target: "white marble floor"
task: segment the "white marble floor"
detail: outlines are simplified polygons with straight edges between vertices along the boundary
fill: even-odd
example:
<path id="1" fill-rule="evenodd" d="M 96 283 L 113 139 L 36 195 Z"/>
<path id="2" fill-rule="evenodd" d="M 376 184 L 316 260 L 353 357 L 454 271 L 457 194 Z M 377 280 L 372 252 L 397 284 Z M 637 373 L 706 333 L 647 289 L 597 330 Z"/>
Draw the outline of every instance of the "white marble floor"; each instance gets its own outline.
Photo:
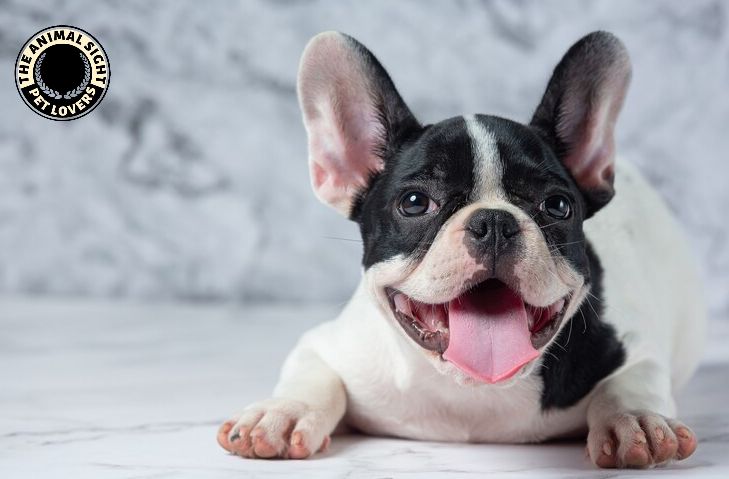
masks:
<path id="1" fill-rule="evenodd" d="M 614 477 L 729 477 L 729 347 L 729 324 L 714 322 L 711 329 L 712 337 L 703 367 L 679 400 L 683 419 L 695 428 L 701 443 L 695 456 L 673 467 L 647 471 L 598 471 L 584 459 L 582 443 L 570 443 L 524 446 L 442 444 L 356 436 L 336 437 L 328 453 L 308 461 L 251 461 L 228 455 L 214 441 L 218 422 L 250 401 L 266 397 L 273 386 L 280 363 L 302 330 L 335 314 L 337 306 L 305 307 L 251 307 L 129 304 L 0 298 L 0 478 L 222 478 L 269 477 L 324 478 L 355 477 L 551 477 L 555 478 Z"/>

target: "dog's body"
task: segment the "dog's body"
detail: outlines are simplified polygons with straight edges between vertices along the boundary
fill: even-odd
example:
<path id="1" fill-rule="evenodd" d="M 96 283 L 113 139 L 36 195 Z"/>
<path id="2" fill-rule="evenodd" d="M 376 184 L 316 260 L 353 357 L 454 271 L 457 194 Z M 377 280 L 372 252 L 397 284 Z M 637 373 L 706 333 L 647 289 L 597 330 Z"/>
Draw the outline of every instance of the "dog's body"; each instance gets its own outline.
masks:
<path id="1" fill-rule="evenodd" d="M 623 46 L 608 33 L 591 34 L 573 47 L 560 64 L 529 127 L 483 115 L 454 118 L 423 128 L 416 122 L 375 59 L 360 44 L 340 34 L 330 33 L 317 36 L 304 53 L 298 87 L 309 137 L 313 186 L 319 197 L 360 224 L 364 242 L 364 279 L 340 317 L 307 332 L 287 360 L 273 399 L 248 407 L 238 419 L 224 424 L 218 439 L 226 449 L 250 457 L 306 457 L 325 446 L 338 423 L 370 433 L 430 440 L 486 442 L 531 442 L 588 432 L 588 451 L 593 461 L 602 467 L 647 466 L 689 456 L 696 446 L 695 436 L 677 420 L 672 392 L 692 374 L 700 354 L 704 313 L 689 252 L 665 205 L 635 169 L 624 163 L 614 167 L 612 130 L 631 73 Z M 587 63 L 594 70 L 589 78 L 578 71 Z"/>
<path id="2" fill-rule="evenodd" d="M 544 383 L 538 374 L 531 374 L 506 387 L 482 387 L 455 384 L 452 377 L 438 373 L 411 344 L 406 335 L 395 335 L 390 321 L 373 300 L 364 279 L 351 301 L 335 321 L 322 324 L 304 336 L 284 367 L 283 377 L 309 376 L 313 371 L 303 371 L 298 356 L 308 350 L 317 355 L 342 381 L 347 392 L 346 423 L 367 433 L 429 440 L 487 442 L 531 442 L 586 431 L 586 411 L 592 395 L 584 396 L 567 408 L 542 409 Z M 694 286 L 677 279 L 693 277 L 692 264 L 672 218 L 660 199 L 633 167 L 621 165 L 616 174 L 616 188 L 621 192 L 608 206 L 585 225 L 587 236 L 599 256 L 612 265 L 604 272 L 604 309 L 601 319 L 614 326 L 628 354 L 624 363 L 610 379 L 619 385 L 663 392 L 660 403 L 652 404 L 653 411 L 671 417 L 676 413 L 670 392 L 689 377 L 698 361 L 703 330 L 696 320 L 702 316 L 700 296 Z M 580 342 L 585 327 L 578 312 L 562 340 L 564 348 Z M 598 307 L 593 300 L 582 304 L 584 308 Z M 551 384 L 552 388 L 564 389 L 569 384 Z M 589 363 L 593 357 L 584 356 L 575 359 Z M 631 369 L 642 368 L 632 378 Z"/>

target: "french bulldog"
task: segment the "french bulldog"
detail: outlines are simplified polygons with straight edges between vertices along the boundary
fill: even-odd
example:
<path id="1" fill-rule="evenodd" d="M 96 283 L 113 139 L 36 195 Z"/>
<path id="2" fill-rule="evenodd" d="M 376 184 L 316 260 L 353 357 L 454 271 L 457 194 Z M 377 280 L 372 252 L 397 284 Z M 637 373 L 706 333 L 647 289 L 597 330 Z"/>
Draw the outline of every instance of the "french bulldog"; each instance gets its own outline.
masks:
<path id="1" fill-rule="evenodd" d="M 634 167 L 615 160 L 614 128 L 631 78 L 631 64 L 624 44 L 609 32 L 592 32 L 573 45 L 558 64 L 528 125 L 482 114 L 455 117 L 427 126 L 418 122 L 373 54 L 349 35 L 327 31 L 312 38 L 301 58 L 297 87 L 308 143 L 311 183 L 318 198 L 360 226 L 363 248 L 361 283 L 340 316 L 306 333 L 286 360 L 272 398 L 251 405 L 219 428 L 218 441 L 228 451 L 249 458 L 306 458 L 326 448 L 335 429 L 345 425 L 368 434 L 428 440 L 497 443 L 530 443 L 586 434 L 588 458 L 600 468 L 649 467 L 689 457 L 698 445 L 694 432 L 677 419 L 673 394 L 693 373 L 701 352 L 705 318 L 697 275 L 688 247 L 667 207 Z"/>

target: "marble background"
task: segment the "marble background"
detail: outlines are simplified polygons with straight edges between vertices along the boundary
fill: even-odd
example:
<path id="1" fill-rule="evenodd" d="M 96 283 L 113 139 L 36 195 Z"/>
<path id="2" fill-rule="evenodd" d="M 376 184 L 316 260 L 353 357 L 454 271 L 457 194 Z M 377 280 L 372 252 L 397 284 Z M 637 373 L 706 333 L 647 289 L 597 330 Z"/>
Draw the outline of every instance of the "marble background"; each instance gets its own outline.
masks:
<path id="1" fill-rule="evenodd" d="M 307 40 L 318 31 L 335 29 L 350 33 L 372 49 L 388 69 L 417 116 L 426 123 L 462 113 L 485 112 L 526 121 L 537 103 L 552 67 L 574 40 L 594 29 L 612 30 L 626 42 L 634 61 L 634 80 L 617 133 L 623 160 L 636 162 L 658 188 L 686 227 L 703 268 L 713 316 L 729 319 L 728 173 L 729 127 L 729 1 L 399 1 L 266 1 L 58 1 L 0 0 L 0 207 L 0 292 L 164 299 L 168 298 L 300 301 L 344 300 L 359 277 L 356 228 L 316 202 L 309 189 L 304 136 L 295 96 L 295 75 L 299 56 Z M 35 115 L 19 99 L 10 73 L 17 53 L 27 37 L 44 27 L 64 22 L 89 30 L 103 42 L 111 61 L 111 90 L 95 113 L 73 122 L 52 122 Z"/>

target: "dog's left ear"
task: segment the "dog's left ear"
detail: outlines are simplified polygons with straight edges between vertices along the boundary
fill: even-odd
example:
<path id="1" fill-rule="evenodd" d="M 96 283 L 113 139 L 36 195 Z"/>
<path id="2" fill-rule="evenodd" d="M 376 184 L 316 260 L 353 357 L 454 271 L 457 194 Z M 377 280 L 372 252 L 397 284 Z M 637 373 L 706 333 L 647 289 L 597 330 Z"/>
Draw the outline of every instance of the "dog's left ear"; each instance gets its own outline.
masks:
<path id="1" fill-rule="evenodd" d="M 627 51 L 621 41 L 610 33 L 598 31 L 584 37 L 571 47 L 555 69 L 539 106 L 536 110 L 530 124 L 547 137 L 562 162 L 571 173 L 587 202 L 589 216 L 606 204 L 614 194 L 613 182 L 614 174 L 614 127 L 630 82 L 631 66 Z"/>
<path id="2" fill-rule="evenodd" d="M 419 128 L 418 123 L 398 93 L 387 73 L 374 56 L 361 44 L 349 36 L 336 32 L 326 32 L 318 35 L 309 42 L 302 56 L 297 83 L 299 100 L 308 137 L 310 175 L 312 186 L 319 199 L 350 218 L 356 197 L 364 191 L 373 175 L 383 170 L 386 153 L 398 147 L 398 139 L 412 129 Z"/>

